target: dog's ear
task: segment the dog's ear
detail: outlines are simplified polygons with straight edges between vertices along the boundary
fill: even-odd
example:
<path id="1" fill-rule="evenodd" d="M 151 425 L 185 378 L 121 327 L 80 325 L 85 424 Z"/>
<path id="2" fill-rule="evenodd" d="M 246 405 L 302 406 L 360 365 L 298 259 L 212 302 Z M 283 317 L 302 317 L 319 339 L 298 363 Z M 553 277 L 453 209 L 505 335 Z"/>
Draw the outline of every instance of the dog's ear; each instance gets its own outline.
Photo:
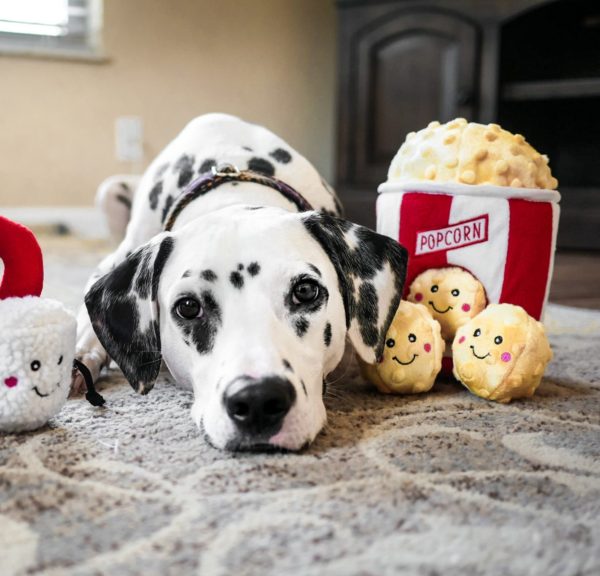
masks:
<path id="1" fill-rule="evenodd" d="M 120 264 L 93 284 L 85 295 L 85 302 L 95 333 L 111 358 L 116 362 L 133 388 L 144 395 L 151 390 L 158 375 L 162 361 L 157 295 L 160 276 L 174 245 L 174 240 L 169 233 L 163 233 L 141 247 L 131 254 Z"/>
<path id="2" fill-rule="evenodd" d="M 383 353 L 386 334 L 399 305 L 405 280 L 408 255 L 406 249 L 391 238 L 381 235 L 369 229 L 329 215 L 323 212 L 313 212 L 303 218 L 304 224 L 308 231 L 319 243 L 331 260 L 337 273 L 340 290 L 344 303 L 349 338 L 360 357 L 368 363 L 374 363 Z"/>

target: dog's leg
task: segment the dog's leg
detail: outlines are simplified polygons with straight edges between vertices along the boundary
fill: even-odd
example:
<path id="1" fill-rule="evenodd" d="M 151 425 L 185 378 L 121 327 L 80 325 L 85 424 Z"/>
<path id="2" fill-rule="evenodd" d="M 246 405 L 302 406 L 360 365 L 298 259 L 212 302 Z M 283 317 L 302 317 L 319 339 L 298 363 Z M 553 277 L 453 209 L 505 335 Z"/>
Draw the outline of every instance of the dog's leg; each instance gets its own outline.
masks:
<path id="1" fill-rule="evenodd" d="M 131 209 L 135 190 L 138 186 L 140 180 L 140 176 L 128 175 L 121 175 L 111 177 L 102 182 L 98 189 L 96 196 L 96 203 L 104 213 L 109 230 L 113 239 L 117 242 L 121 242 L 125 236 L 125 232 L 131 216 Z"/>

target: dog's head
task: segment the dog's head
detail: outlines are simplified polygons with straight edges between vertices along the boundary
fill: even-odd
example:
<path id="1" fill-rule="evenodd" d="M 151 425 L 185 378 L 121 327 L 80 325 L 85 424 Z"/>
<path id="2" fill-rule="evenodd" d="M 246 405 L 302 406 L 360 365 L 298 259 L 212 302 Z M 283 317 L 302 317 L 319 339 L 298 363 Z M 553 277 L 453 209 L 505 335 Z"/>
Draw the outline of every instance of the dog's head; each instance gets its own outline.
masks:
<path id="1" fill-rule="evenodd" d="M 191 416 L 215 446 L 232 449 L 276 447 L 296 450 L 313 440 L 327 419 L 322 397 L 324 377 L 341 361 L 347 335 L 358 353 L 366 362 L 375 362 L 383 350 L 386 332 L 400 301 L 406 269 L 406 251 L 394 241 L 358 225 L 319 212 L 291 213 L 280 209 L 238 206 L 211 213 L 172 233 L 161 233 L 90 287 L 85 299 L 92 323 L 101 342 L 135 389 L 146 394 L 155 383 L 162 359 L 178 382 L 193 388 L 195 397 Z"/>

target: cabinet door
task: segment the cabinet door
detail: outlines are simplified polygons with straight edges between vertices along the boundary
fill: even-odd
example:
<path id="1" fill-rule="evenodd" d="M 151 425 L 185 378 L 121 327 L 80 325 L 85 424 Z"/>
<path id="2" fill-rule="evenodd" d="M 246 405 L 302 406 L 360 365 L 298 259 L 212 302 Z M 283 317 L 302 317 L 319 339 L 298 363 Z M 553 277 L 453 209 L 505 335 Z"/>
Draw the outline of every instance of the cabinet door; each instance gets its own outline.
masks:
<path id="1" fill-rule="evenodd" d="M 350 36 L 350 45 L 340 48 L 350 50 L 350 72 L 347 76 L 347 93 L 342 85 L 340 99 L 349 98 L 346 120 L 347 149 L 340 163 L 340 182 L 355 186 L 375 186 L 385 179 L 389 163 L 408 132 L 424 128 L 431 120 L 447 121 L 460 115 L 473 120 L 476 114 L 477 58 L 479 33 L 476 26 L 458 14 L 433 8 L 405 9 L 381 16 L 365 24 Z"/>

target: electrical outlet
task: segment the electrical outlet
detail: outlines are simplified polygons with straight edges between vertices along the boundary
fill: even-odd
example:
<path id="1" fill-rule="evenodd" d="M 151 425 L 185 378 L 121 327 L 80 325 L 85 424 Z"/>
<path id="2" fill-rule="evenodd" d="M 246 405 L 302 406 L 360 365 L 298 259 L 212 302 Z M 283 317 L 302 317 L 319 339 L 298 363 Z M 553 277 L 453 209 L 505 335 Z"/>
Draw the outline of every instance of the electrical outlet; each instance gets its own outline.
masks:
<path id="1" fill-rule="evenodd" d="M 143 126 L 141 117 L 135 116 L 121 116 L 116 119 L 115 129 L 116 143 L 116 157 L 118 161 L 127 162 L 141 162 L 143 159 Z"/>

